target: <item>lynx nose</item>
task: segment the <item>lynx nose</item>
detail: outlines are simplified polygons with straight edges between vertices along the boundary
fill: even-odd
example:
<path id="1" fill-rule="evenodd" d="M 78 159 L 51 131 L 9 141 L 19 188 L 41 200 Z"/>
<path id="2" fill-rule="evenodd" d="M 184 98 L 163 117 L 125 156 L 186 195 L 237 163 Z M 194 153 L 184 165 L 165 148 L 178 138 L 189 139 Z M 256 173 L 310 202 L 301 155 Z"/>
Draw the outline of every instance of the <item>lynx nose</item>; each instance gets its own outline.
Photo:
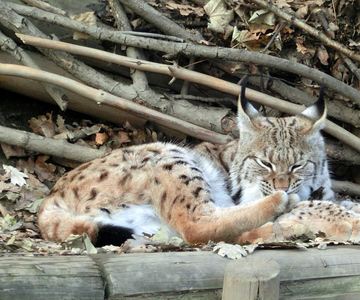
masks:
<path id="1" fill-rule="evenodd" d="M 289 189 L 289 180 L 284 178 L 276 178 L 274 179 L 273 180 L 273 184 L 276 191 L 283 191 L 287 192 Z"/>

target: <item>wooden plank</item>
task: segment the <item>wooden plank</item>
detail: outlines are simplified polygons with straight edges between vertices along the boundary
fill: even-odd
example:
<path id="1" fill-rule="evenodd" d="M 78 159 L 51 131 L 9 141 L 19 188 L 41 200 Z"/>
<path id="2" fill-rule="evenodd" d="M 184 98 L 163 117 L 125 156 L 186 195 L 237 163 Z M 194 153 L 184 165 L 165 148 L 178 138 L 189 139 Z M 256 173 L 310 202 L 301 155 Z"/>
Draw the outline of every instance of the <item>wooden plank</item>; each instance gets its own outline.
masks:
<path id="1" fill-rule="evenodd" d="M 222 296 L 222 300 L 275 300 L 279 299 L 279 291 L 280 281 L 279 277 L 280 269 L 279 264 L 272 260 L 261 258 L 250 257 L 243 260 L 236 260 L 228 263 L 225 269 L 223 288 Z"/>
<path id="2" fill-rule="evenodd" d="M 98 256 L 99 263 L 103 268 L 104 277 L 107 282 L 106 289 L 106 293 L 109 297 L 137 295 L 151 293 L 180 292 L 184 291 L 221 289 L 223 283 L 224 267 L 230 261 L 212 253 L 202 252 L 174 252 L 171 253 L 130 254 L 113 256 L 114 255 L 104 255 Z"/>
<path id="3" fill-rule="evenodd" d="M 103 269 L 104 276 L 107 282 L 106 293 L 110 300 L 120 297 L 131 297 L 143 295 L 159 295 L 163 293 L 192 291 L 199 290 L 222 290 L 225 267 L 230 261 L 210 252 L 178 252 L 171 253 L 132 254 L 120 255 L 104 255 L 98 256 L 99 262 Z M 326 250 L 311 249 L 305 250 L 257 250 L 248 257 L 271 259 L 277 262 L 280 266 L 280 299 L 299 299 L 342 296 L 349 294 L 360 296 L 360 247 L 352 246 L 340 246 L 338 247 L 330 247 Z M 245 258 L 239 261 L 244 261 L 249 258 Z"/>
<path id="4" fill-rule="evenodd" d="M 144 297 L 151 299 L 221 299 L 221 292 L 223 285 L 225 268 L 229 262 L 237 264 L 239 273 L 250 278 L 251 272 L 245 268 L 247 261 L 263 259 L 276 261 L 280 267 L 280 299 L 360 299 L 360 246 L 340 246 L 330 248 L 326 250 L 310 249 L 305 251 L 301 250 L 257 250 L 247 258 L 243 258 L 235 262 L 210 252 L 187 252 L 132 254 L 104 254 L 91 256 L 15 257 L 9 256 L 0 258 L 0 300 L 35 299 L 104 299 L 104 285 L 109 299 L 118 299 L 126 297 L 130 299 L 140 299 Z"/>
<path id="5" fill-rule="evenodd" d="M 38 300 L 59 299 L 69 300 L 90 299 L 104 299 L 104 292 L 103 283 L 100 270 L 91 257 L 85 256 L 63 256 L 59 257 L 0 257 L 0 300 L 15 300 L 34 299 Z"/>

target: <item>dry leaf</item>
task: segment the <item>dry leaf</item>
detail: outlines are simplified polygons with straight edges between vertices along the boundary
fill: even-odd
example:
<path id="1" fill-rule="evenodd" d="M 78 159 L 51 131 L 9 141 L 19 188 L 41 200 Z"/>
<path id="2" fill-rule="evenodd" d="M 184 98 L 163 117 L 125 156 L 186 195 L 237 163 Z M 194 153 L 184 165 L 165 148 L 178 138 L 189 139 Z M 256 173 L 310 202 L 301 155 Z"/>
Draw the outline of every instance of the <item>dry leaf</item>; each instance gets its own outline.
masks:
<path id="1" fill-rule="evenodd" d="M 224 243 L 218 243 L 218 245 L 214 247 L 213 252 L 218 253 L 220 256 L 229 258 L 230 259 L 240 259 L 243 257 L 249 256 L 246 250 L 241 246 L 236 244 L 236 245 Z"/>
<path id="2" fill-rule="evenodd" d="M 1 143 L 1 147 L 7 159 L 8 159 L 11 157 L 21 157 L 26 156 L 26 153 L 24 148 L 18 146 L 6 144 L 5 143 Z"/>
<path id="3" fill-rule="evenodd" d="M 96 133 L 95 137 L 95 141 L 97 145 L 103 145 L 106 141 L 107 143 L 108 137 L 107 133 L 103 132 L 105 133 Z"/>
<path id="4" fill-rule="evenodd" d="M 234 19 L 234 14 L 233 10 L 228 9 L 228 7 L 224 0 L 210 0 L 204 7 L 205 12 L 209 17 L 210 23 L 208 24 L 208 28 L 216 32 L 224 34 L 225 40 L 232 32 L 234 28 L 228 24 Z"/>
<path id="5" fill-rule="evenodd" d="M 57 130 L 57 126 L 53 123 L 52 118 L 52 114 L 47 113 L 46 116 L 42 115 L 37 118 L 32 118 L 28 121 L 32 130 L 36 134 L 42 135 L 46 137 L 52 137 L 56 134 Z"/>
<path id="6" fill-rule="evenodd" d="M 200 17 L 204 15 L 204 9 L 200 7 L 194 7 L 189 5 L 176 3 L 172 1 L 168 1 L 167 3 L 166 1 L 166 8 L 173 10 L 179 10 L 180 14 L 184 16 L 188 16 L 192 14 L 193 14 Z"/>
<path id="7" fill-rule="evenodd" d="M 78 21 L 85 23 L 89 25 L 96 25 L 96 22 L 97 20 L 95 15 L 94 12 L 87 12 L 81 14 L 72 16 L 71 18 Z M 73 38 L 75 40 L 88 39 L 89 37 L 90 36 L 81 32 L 74 31 Z"/>
<path id="8" fill-rule="evenodd" d="M 323 45 L 322 44 L 318 50 L 317 55 L 317 56 L 322 64 L 324 65 L 328 65 L 328 62 L 329 56 L 327 51 Z"/>
<path id="9" fill-rule="evenodd" d="M 21 186 L 26 185 L 26 180 L 24 179 L 29 177 L 28 176 L 22 172 L 18 170 L 18 169 L 11 166 L 5 165 L 3 165 L 4 170 L 8 173 L 10 173 L 10 180 L 13 185 Z"/>
<path id="10" fill-rule="evenodd" d="M 250 23 L 264 24 L 272 26 L 275 25 L 275 17 L 274 13 L 267 11 L 269 10 L 262 9 L 254 12 L 248 21 Z"/>

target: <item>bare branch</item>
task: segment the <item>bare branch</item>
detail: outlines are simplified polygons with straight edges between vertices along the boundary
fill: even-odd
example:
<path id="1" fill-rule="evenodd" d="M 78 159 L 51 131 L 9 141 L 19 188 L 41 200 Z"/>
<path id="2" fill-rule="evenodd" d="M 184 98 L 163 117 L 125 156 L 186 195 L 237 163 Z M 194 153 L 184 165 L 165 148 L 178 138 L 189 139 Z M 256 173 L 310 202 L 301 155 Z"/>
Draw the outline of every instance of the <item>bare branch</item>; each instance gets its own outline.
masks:
<path id="1" fill-rule="evenodd" d="M 22 77 L 46 82 L 51 84 L 55 84 L 96 102 L 99 105 L 105 105 L 115 107 L 131 113 L 146 118 L 144 119 L 152 120 L 157 123 L 173 130 L 184 133 L 202 140 L 206 140 L 212 142 L 212 143 L 223 144 L 231 140 L 231 137 L 215 133 L 211 131 L 156 111 L 108 93 L 104 91 L 95 89 L 65 77 L 55 74 L 26 67 L 7 64 L 0 64 L 0 74 Z"/>
<path id="2" fill-rule="evenodd" d="M 279 17 L 285 20 L 291 24 L 293 24 L 318 39 L 326 45 L 360 62 L 360 56 L 354 51 L 348 49 L 344 46 L 336 41 L 332 40 L 320 31 L 308 25 L 304 22 L 296 18 L 295 15 L 291 15 L 287 13 L 283 10 L 279 8 L 271 2 L 264 0 L 250 0 L 259 6 L 272 12 Z"/>
<path id="3" fill-rule="evenodd" d="M 241 89 L 239 85 L 232 83 L 200 73 L 193 71 L 145 61 L 130 59 L 126 57 L 105 52 L 93 49 L 89 52 L 86 47 L 79 46 L 55 41 L 45 40 L 17 34 L 25 43 L 45 47 L 50 47 L 55 49 L 67 51 L 74 54 L 83 55 L 118 64 L 131 68 L 160 73 L 185 80 L 198 83 L 237 96 L 240 94 Z M 298 105 L 290 103 L 250 89 L 246 89 L 246 95 L 248 99 L 275 109 L 292 114 L 299 114 L 304 108 Z M 357 150 L 360 151 L 360 139 L 346 130 L 332 122 L 327 120 L 325 128 L 325 131 Z"/>
<path id="4" fill-rule="evenodd" d="M 194 56 L 206 58 L 248 62 L 273 68 L 296 74 L 312 80 L 320 84 L 322 83 L 328 88 L 341 94 L 360 105 L 360 94 L 357 90 L 334 78 L 324 73 L 299 63 L 291 62 L 285 59 L 245 50 L 213 47 L 192 44 L 192 43 L 179 42 L 177 43 L 154 39 L 134 36 L 120 32 L 116 32 L 103 29 L 96 26 L 90 26 L 80 22 L 59 16 L 51 14 L 35 8 L 29 8 L 22 5 L 17 5 L 12 3 L 8 3 L 9 6 L 20 14 L 30 16 L 35 19 L 47 22 L 51 22 L 69 29 L 85 33 L 96 39 L 105 40 L 129 46 L 144 48 L 157 51 L 160 51 L 171 54 L 179 53 L 188 56 Z"/>

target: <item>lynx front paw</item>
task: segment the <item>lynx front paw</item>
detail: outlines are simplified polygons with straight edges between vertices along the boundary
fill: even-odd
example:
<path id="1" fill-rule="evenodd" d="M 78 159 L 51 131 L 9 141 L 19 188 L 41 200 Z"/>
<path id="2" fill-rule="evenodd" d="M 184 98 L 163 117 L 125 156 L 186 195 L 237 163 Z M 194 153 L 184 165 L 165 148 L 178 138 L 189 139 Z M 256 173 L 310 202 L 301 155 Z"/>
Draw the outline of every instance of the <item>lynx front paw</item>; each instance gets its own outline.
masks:
<path id="1" fill-rule="evenodd" d="M 292 210 L 301 200 L 299 196 L 296 194 L 291 194 L 287 197 L 289 198 L 287 209 L 287 211 L 288 211 Z"/>
<path id="2" fill-rule="evenodd" d="M 287 211 L 287 208 L 289 204 L 289 197 L 287 193 L 283 191 L 278 191 L 276 192 L 270 196 L 275 203 L 274 202 L 275 206 L 274 213 L 275 217 L 276 217 L 282 214 Z"/>

